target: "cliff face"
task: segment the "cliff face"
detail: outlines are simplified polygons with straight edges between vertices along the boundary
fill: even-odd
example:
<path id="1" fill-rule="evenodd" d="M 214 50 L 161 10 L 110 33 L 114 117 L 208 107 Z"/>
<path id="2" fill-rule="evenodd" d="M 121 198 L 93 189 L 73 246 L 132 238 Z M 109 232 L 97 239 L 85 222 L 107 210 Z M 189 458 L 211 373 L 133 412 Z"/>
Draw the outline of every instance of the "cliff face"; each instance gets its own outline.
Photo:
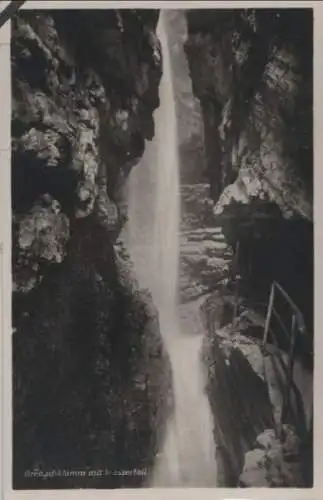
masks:
<path id="1" fill-rule="evenodd" d="M 26 282 L 24 259 L 39 269 L 39 258 L 46 263 L 59 263 L 63 259 L 66 243 L 73 228 L 73 223 L 93 213 L 108 221 L 108 230 L 117 229 L 121 221 L 118 208 L 119 187 L 133 165 L 137 162 L 143 151 L 145 138 L 151 138 L 154 132 L 152 112 L 158 105 L 158 86 L 160 75 L 160 57 L 159 45 L 154 32 L 157 20 L 157 12 L 115 11 L 61 11 L 41 13 L 22 13 L 13 23 L 12 44 L 12 80 L 13 84 L 12 141 L 13 162 L 12 166 L 13 206 L 18 251 L 15 283 L 17 288 L 31 288 L 37 272 Z M 46 237 L 50 239 L 51 250 L 46 249 Z M 40 227 L 39 219 L 49 222 L 44 227 Z"/>
<path id="2" fill-rule="evenodd" d="M 312 220 L 313 132 L 312 11 L 308 9 L 187 11 L 189 36 L 186 45 L 194 92 L 200 101 L 204 119 L 206 156 L 212 196 L 215 203 L 214 214 L 223 228 L 229 243 L 234 247 L 240 241 L 239 270 L 249 288 L 266 300 L 272 279 L 279 281 L 304 313 L 309 332 L 313 330 L 313 227 Z"/>
<path id="3" fill-rule="evenodd" d="M 282 284 L 305 314 L 309 330 L 313 327 L 313 245 L 312 202 L 313 150 L 312 121 L 313 82 L 312 73 L 312 10 L 256 9 L 228 11 L 187 11 L 189 36 L 186 45 L 194 92 L 199 99 L 203 113 L 208 174 L 211 184 L 211 195 L 215 203 L 214 214 L 222 225 L 229 242 L 234 247 L 240 241 L 240 272 L 253 289 L 267 298 L 270 283 L 274 278 Z"/>
<path id="4" fill-rule="evenodd" d="M 272 346 L 266 351 L 262 349 L 261 339 L 265 320 L 255 311 L 242 307 L 236 321 L 232 323 L 232 308 L 230 297 L 216 291 L 209 295 L 200 308 L 206 334 L 203 349 L 203 358 L 207 367 L 208 379 L 206 387 L 214 419 L 214 437 L 217 449 L 218 487 L 303 487 L 312 485 L 311 452 L 311 436 L 309 430 L 311 426 L 312 390 L 312 375 L 297 359 L 294 368 L 294 382 L 291 393 L 291 411 L 283 417 L 282 433 L 280 434 L 284 392 L 287 382 L 287 355 L 276 346 Z"/>
<path id="5" fill-rule="evenodd" d="M 142 469 L 151 467 L 158 445 L 157 430 L 168 410 L 171 379 L 169 364 L 160 338 L 157 315 L 150 297 L 142 293 L 132 278 L 128 260 L 116 245 L 116 238 L 126 216 L 122 200 L 122 185 L 131 168 L 144 152 L 144 139 L 151 139 L 154 133 L 152 113 L 159 103 L 158 88 L 161 71 L 161 54 L 155 31 L 158 18 L 157 10 L 30 11 L 19 14 L 12 23 L 12 152 L 14 385 L 14 482 L 16 488 L 81 487 L 114 487 L 140 484 L 145 478 L 145 471 L 132 476 L 96 475 L 50 477 L 37 481 L 28 475 L 28 471 L 109 469 L 113 470 Z"/>
<path id="6" fill-rule="evenodd" d="M 187 11 L 189 37 L 186 48 L 195 94 L 200 100 L 204 117 L 209 174 L 212 182 L 213 198 L 217 202 L 225 187 L 234 184 L 221 199 L 235 197 L 237 191 L 247 198 L 254 196 L 274 201 L 286 215 L 299 214 L 311 220 L 312 213 L 312 10 L 287 10 L 250 9 L 230 11 Z"/>
<path id="7" fill-rule="evenodd" d="M 203 115 L 207 169 L 213 203 L 213 227 L 221 226 L 226 242 L 235 250 L 239 241 L 239 253 L 235 271 L 240 276 L 239 299 L 243 305 L 240 309 L 241 314 L 257 314 L 262 320 L 255 325 L 252 321 L 247 329 L 231 324 L 233 309 L 223 324 L 205 323 L 209 338 L 205 346 L 209 369 L 208 389 L 215 420 L 215 438 L 219 447 L 220 461 L 223 465 L 223 485 L 261 486 L 296 485 L 299 464 L 291 471 L 286 464 L 281 447 L 278 452 L 273 431 L 279 398 L 271 398 L 278 380 L 286 384 L 285 374 L 275 374 L 270 382 L 263 377 L 273 370 L 267 366 L 287 349 L 280 333 L 277 350 L 266 359 L 259 345 L 263 330 L 263 317 L 273 279 L 281 284 L 304 314 L 307 331 L 306 344 L 297 339 L 296 352 L 301 364 L 310 360 L 313 325 L 313 219 L 312 209 L 313 165 L 312 123 L 313 119 L 312 26 L 312 10 L 269 9 L 227 10 L 187 10 L 188 37 L 186 50 L 194 91 L 200 102 Z M 211 295 L 208 303 L 215 313 L 207 312 L 206 317 L 221 315 L 217 295 Z M 310 426 L 307 421 L 305 461 L 310 462 L 311 449 Z M 269 463 L 281 464 L 280 473 L 265 468 L 269 447 Z M 311 409 L 311 403 L 303 399 L 298 417 L 303 422 L 303 412 Z M 308 387 L 311 393 L 311 374 L 303 366 L 301 378 L 309 380 Z M 268 438 L 269 446 L 257 443 L 257 434 L 263 437 L 263 432 Z M 311 484 L 311 471 L 305 465 L 305 482 Z M 229 301 L 225 300 L 223 304 L 232 303 L 232 291 L 230 287 L 224 287 L 224 292 L 231 294 Z M 284 320 L 290 317 L 290 309 L 281 310 Z M 241 415 L 239 422 L 231 421 L 229 415 Z M 299 457 L 303 454 L 294 450 L 292 455 Z M 215 273 L 213 282 L 218 281 Z"/>

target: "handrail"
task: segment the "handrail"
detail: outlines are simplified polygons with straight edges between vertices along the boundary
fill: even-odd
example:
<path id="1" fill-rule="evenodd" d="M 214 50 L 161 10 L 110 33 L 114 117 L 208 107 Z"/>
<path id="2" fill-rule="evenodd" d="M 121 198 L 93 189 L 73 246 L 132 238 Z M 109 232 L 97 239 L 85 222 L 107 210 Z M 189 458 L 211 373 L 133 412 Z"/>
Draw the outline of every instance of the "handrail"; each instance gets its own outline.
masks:
<path id="1" fill-rule="evenodd" d="M 289 333 L 286 327 L 283 322 L 278 313 L 274 307 L 273 305 L 272 312 L 281 327 L 282 331 L 285 333 L 285 337 L 289 340 Z"/>
<path id="2" fill-rule="evenodd" d="M 300 333 L 304 334 L 306 333 L 306 329 L 304 320 L 302 312 L 300 310 L 288 294 L 277 281 L 272 282 L 274 283 L 276 287 L 281 293 L 290 306 L 294 311 L 295 314 L 297 318 L 298 328 L 300 332 Z"/>
<path id="3" fill-rule="evenodd" d="M 283 424 L 287 411 L 295 418 L 294 411 L 291 400 L 291 390 L 295 391 L 295 384 L 293 378 L 293 373 L 295 358 L 295 353 L 296 335 L 299 334 L 307 338 L 304 318 L 301 311 L 286 291 L 278 282 L 274 280 L 271 286 L 269 299 L 267 305 L 267 311 L 265 321 L 263 338 L 262 343 L 262 351 L 264 355 L 265 353 L 268 341 L 269 332 L 274 343 L 278 349 L 279 344 L 277 336 L 275 332 L 270 326 L 272 315 L 276 318 L 289 344 L 288 348 L 287 361 L 282 358 L 281 360 L 284 365 L 286 372 L 287 382 L 284 388 L 282 408 L 280 419 L 278 426 L 278 434 L 282 437 Z M 238 263 L 239 257 L 239 241 L 236 242 L 235 253 L 230 274 L 234 276 L 233 280 L 235 285 L 234 294 L 233 315 L 232 324 L 235 325 L 238 314 L 239 305 L 238 301 L 239 289 Z M 275 298 L 278 291 L 290 307 L 292 314 L 292 320 L 290 328 L 285 325 L 283 320 L 274 306 Z M 266 306 L 266 302 L 262 305 Z"/>
<path id="4" fill-rule="evenodd" d="M 273 281 L 271 287 L 270 294 L 268 302 L 267 311 L 264 329 L 263 342 L 262 342 L 264 350 L 267 346 L 269 333 L 270 332 L 274 342 L 277 343 L 277 336 L 270 326 L 271 319 L 274 314 L 284 332 L 287 336 L 289 343 L 288 355 L 287 362 L 285 367 L 287 371 L 287 382 L 283 396 L 282 410 L 279 425 L 280 432 L 281 432 L 287 410 L 288 412 L 293 413 L 291 398 L 291 387 L 294 389 L 293 380 L 293 371 L 295 359 L 295 351 L 296 335 L 299 333 L 306 336 L 306 329 L 303 314 L 288 294 L 278 282 Z M 274 308 L 275 293 L 277 289 L 290 307 L 292 311 L 292 318 L 290 330 L 288 330 L 282 319 Z"/>
<path id="5" fill-rule="evenodd" d="M 267 342 L 268 332 L 270 320 L 273 312 L 273 308 L 275 296 L 275 289 L 279 290 L 279 291 L 291 308 L 296 319 L 297 331 L 303 335 L 306 335 L 306 328 L 304 319 L 303 314 L 288 294 L 277 281 L 273 281 L 271 287 L 270 295 L 268 303 L 266 319 L 265 324 L 263 344 L 265 345 Z M 276 311 L 274 313 L 276 316 Z"/>

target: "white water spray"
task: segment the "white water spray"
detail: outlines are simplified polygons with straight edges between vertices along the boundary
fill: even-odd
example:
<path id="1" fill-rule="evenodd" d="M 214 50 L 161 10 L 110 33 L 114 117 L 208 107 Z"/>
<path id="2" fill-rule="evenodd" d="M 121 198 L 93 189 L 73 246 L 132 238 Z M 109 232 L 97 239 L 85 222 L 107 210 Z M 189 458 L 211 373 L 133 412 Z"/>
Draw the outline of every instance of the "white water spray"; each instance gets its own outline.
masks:
<path id="1" fill-rule="evenodd" d="M 150 486 L 161 487 L 173 486 L 188 487 L 216 487 L 215 449 L 212 432 L 212 420 L 208 401 L 205 395 L 200 359 L 200 351 L 203 328 L 201 324 L 201 335 L 186 335 L 191 332 L 183 331 L 178 312 L 179 238 L 180 215 L 178 137 L 174 93 L 169 48 L 162 12 L 158 27 L 158 36 L 161 42 L 163 58 L 163 74 L 159 89 L 160 105 L 154 115 L 156 130 L 154 140 L 146 145 L 146 150 L 141 162 L 132 172 L 129 179 L 129 210 L 130 218 L 127 234 L 129 248 L 141 286 L 149 288 L 159 311 L 160 330 L 171 359 L 174 380 L 175 412 L 169 421 L 164 446 L 156 462 Z"/>

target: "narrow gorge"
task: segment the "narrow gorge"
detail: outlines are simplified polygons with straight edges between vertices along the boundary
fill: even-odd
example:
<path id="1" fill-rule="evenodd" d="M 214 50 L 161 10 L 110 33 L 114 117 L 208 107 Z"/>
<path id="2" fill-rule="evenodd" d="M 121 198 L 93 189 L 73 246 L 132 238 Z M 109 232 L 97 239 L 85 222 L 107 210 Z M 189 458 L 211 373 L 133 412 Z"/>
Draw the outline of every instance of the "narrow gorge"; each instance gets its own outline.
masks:
<path id="1" fill-rule="evenodd" d="M 192 326 L 187 324 L 185 330 L 178 311 L 179 245 L 180 211 L 179 143 L 170 53 L 167 31 L 167 17 L 161 14 L 157 33 L 161 43 L 163 58 L 163 74 L 159 90 L 160 106 L 154 115 L 155 125 L 155 137 L 146 150 L 142 160 L 129 178 L 129 214 L 130 212 L 128 246 L 140 283 L 145 284 L 151 291 L 159 312 L 160 330 L 172 363 L 174 402 L 174 414 L 167 424 L 166 431 L 157 460 L 150 484 L 157 487 L 173 486 L 190 487 L 216 486 L 216 469 L 211 414 L 204 388 L 200 359 L 200 346 L 202 335 L 192 335 Z M 191 410 L 198 407 L 198 411 Z"/>
<path id="2" fill-rule="evenodd" d="M 12 87 L 12 212 L 13 482 L 14 489 L 202 487 L 311 487 L 313 480 L 313 143 L 312 11 L 308 9 L 205 9 L 183 10 L 125 9 L 22 10 L 13 18 L 11 45 Z"/>

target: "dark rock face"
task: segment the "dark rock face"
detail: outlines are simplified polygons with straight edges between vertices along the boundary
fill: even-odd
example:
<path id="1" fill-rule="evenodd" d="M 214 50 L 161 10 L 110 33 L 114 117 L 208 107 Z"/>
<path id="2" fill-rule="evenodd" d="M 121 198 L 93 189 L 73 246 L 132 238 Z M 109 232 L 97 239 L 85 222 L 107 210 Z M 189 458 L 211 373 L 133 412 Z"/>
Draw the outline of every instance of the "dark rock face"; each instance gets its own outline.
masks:
<path id="1" fill-rule="evenodd" d="M 312 11 L 308 9 L 246 10 L 216 11 L 187 11 L 189 37 L 186 48 L 195 93 L 200 100 L 204 116 L 208 170 L 212 185 L 213 199 L 217 201 L 225 187 L 233 183 L 238 190 L 257 197 L 263 192 L 286 212 L 296 213 L 310 219 L 312 215 L 312 93 Z"/>
<path id="2" fill-rule="evenodd" d="M 156 313 L 149 304 L 151 300 L 134 287 L 120 272 L 121 260 L 116 265 L 113 249 L 104 229 L 88 218 L 78 222 L 78 226 L 68 244 L 68 253 L 63 263 L 50 269 L 42 283 L 28 295 L 28 301 L 14 337 L 15 395 L 15 482 L 18 487 L 101 487 L 138 486 L 145 477 L 62 478 L 38 482 L 23 477 L 24 471 L 38 468 L 46 471 L 57 469 L 74 470 L 95 469 L 128 470 L 149 468 L 158 449 L 157 428 L 162 428 L 169 391 L 169 379 L 162 373 L 170 367 L 160 337 Z"/>
<path id="3" fill-rule="evenodd" d="M 254 10 L 187 11 L 189 39 L 185 45 L 195 93 L 200 100 L 204 115 L 205 143 L 212 199 L 216 202 L 214 213 L 224 227 L 224 234 L 233 248 L 240 241 L 239 271 L 247 284 L 263 297 L 268 297 L 270 283 L 274 279 L 282 284 L 303 312 L 310 333 L 313 327 L 313 233 L 312 216 L 313 134 L 312 11 L 308 9 Z"/>
<path id="4" fill-rule="evenodd" d="M 186 12 L 188 31 L 186 50 L 194 91 L 200 102 L 203 117 L 207 172 L 210 183 L 210 195 L 213 201 L 214 227 L 221 226 L 226 242 L 234 250 L 239 242 L 239 252 L 236 270 L 240 278 L 239 298 L 249 306 L 261 302 L 264 307 L 261 313 L 263 317 L 268 301 L 270 286 L 274 279 L 280 283 L 303 313 L 307 329 L 307 341 L 297 341 L 296 350 L 300 363 L 308 367 L 310 381 L 312 367 L 310 363 L 313 326 L 313 149 L 313 15 L 311 9 L 266 9 L 222 10 L 192 10 Z M 214 326 L 206 325 L 209 337 L 205 347 L 209 366 L 209 396 L 215 420 L 215 440 L 219 447 L 219 462 L 222 469 L 223 486 L 236 486 L 239 482 L 243 486 L 293 486 L 302 485 L 297 478 L 298 462 L 292 470 L 285 466 L 282 449 L 276 450 L 275 438 L 269 453 L 272 464 L 281 463 L 280 471 L 258 473 L 269 456 L 266 446 L 259 450 L 255 440 L 255 435 L 272 432 L 276 401 L 271 401 L 271 388 L 260 376 L 243 346 L 251 344 L 259 362 L 265 360 L 258 345 L 263 331 L 262 323 L 247 332 L 238 332 L 231 324 L 224 333 L 221 322 Z M 210 302 L 219 317 L 218 298 L 211 295 Z M 304 454 L 308 458 L 312 454 L 309 436 Z M 290 322 L 290 309 L 279 311 Z M 284 341 L 278 338 L 278 348 L 286 352 Z M 311 486 L 311 473 L 307 469 L 305 482 Z M 242 415 L 238 422 L 231 421 L 231 415 Z M 254 404 L 256 400 L 264 408 L 264 412 Z M 278 358 L 278 350 L 272 357 Z"/>
<path id="5" fill-rule="evenodd" d="M 14 488 L 106 487 L 137 486 L 144 481 L 158 449 L 159 437 L 156 428 L 161 429 L 170 407 L 171 376 L 169 363 L 159 333 L 158 318 L 150 297 L 141 292 L 129 273 L 129 264 L 114 245 L 125 216 L 122 200 L 122 187 L 124 180 L 143 152 L 145 139 L 154 135 L 152 112 L 159 105 L 158 86 L 161 73 L 161 54 L 155 32 L 158 15 L 156 10 L 123 10 L 23 12 L 14 19 L 12 30 L 12 88 L 13 96 L 12 131 L 13 274 L 14 450 Z M 25 473 L 37 469 L 44 472 L 56 470 L 84 471 L 78 475 L 36 479 Z M 89 474 L 90 470 L 139 470 L 137 475 Z"/>
<path id="6" fill-rule="evenodd" d="M 187 13 L 189 36 L 186 47 L 195 93 L 199 97 L 204 114 L 206 151 L 212 198 L 216 204 L 214 212 L 224 226 L 225 235 L 232 247 L 240 240 L 240 271 L 246 280 L 262 283 L 262 295 L 268 296 L 270 282 L 274 279 L 281 282 L 305 314 L 309 331 L 313 326 L 313 237 L 312 214 L 312 177 L 313 173 L 312 118 L 313 83 L 312 70 L 312 10 L 257 10 L 251 9 L 231 11 L 191 11 Z"/>
<path id="7" fill-rule="evenodd" d="M 300 217 L 285 219 L 275 204 L 271 203 L 264 204 L 256 200 L 247 205 L 234 203 L 227 207 L 226 211 L 227 217 L 222 223 L 223 231 L 228 241 L 234 249 L 239 241 L 239 252 L 238 261 L 239 271 L 243 279 L 241 291 L 245 296 L 265 306 L 268 300 L 270 285 L 274 280 L 280 283 L 303 313 L 308 335 L 308 350 L 313 343 L 314 316 L 313 305 L 314 301 L 313 292 L 314 288 L 313 277 L 314 273 L 313 250 L 313 224 L 309 221 Z M 290 324 L 290 309 L 281 305 L 280 312 Z M 300 353 L 304 346 L 300 345 Z"/>
<path id="8" fill-rule="evenodd" d="M 69 216 L 79 218 L 92 213 L 100 186 L 105 185 L 110 199 L 115 202 L 119 185 L 143 152 L 145 138 L 151 138 L 154 132 L 152 116 L 153 110 L 159 105 L 158 94 L 161 56 L 158 41 L 153 30 L 157 21 L 156 12 L 111 11 L 59 11 L 40 13 L 25 13 L 16 18 L 13 25 L 12 42 L 13 107 L 12 124 L 13 146 L 13 201 L 15 213 L 26 212 L 38 197 L 46 193 L 54 197 Z"/>
<path id="9" fill-rule="evenodd" d="M 220 282 L 228 277 L 232 259 L 232 249 L 226 241 L 221 227 L 214 227 L 215 219 L 213 212 L 213 203 L 209 196 L 209 184 L 187 184 L 181 186 L 181 223 L 180 246 L 180 301 L 188 302 L 217 288 Z"/>
<path id="10" fill-rule="evenodd" d="M 236 487 L 244 462 L 244 454 L 251 449 L 257 436 L 267 428 L 273 428 L 274 422 L 270 399 L 265 381 L 259 346 L 251 341 L 238 335 L 234 342 L 232 337 L 224 328 L 220 330 L 225 312 L 225 300 L 216 295 L 211 296 L 201 307 L 202 318 L 207 330 L 207 334 L 204 344 L 204 360 L 208 369 L 208 377 L 207 390 L 214 418 L 214 437 L 217 448 L 218 487 Z"/>
<path id="11" fill-rule="evenodd" d="M 264 319 L 254 311 L 244 309 L 233 324 L 232 319 L 232 305 L 226 295 L 217 291 L 210 295 L 202 304 L 200 308 L 204 325 L 207 333 L 203 344 L 203 357 L 207 368 L 208 380 L 206 387 L 214 419 L 214 437 L 217 449 L 217 475 L 219 487 L 303 487 L 312 485 L 310 432 L 311 422 L 312 388 L 313 384 L 312 374 L 297 361 L 295 365 L 291 412 L 285 416 L 281 427 L 284 392 L 287 382 L 287 355 L 274 345 L 265 353 L 262 348 L 261 341 L 264 324 Z"/>
<path id="12" fill-rule="evenodd" d="M 285 487 L 294 482 L 296 487 L 302 487 L 304 484 L 302 480 L 302 472 L 299 461 L 300 451 L 300 443 L 293 429 L 288 426 L 284 426 L 285 439 L 281 442 L 272 430 L 267 430 L 257 437 L 257 442 L 254 449 L 250 451 L 246 454 L 244 469 L 239 481 L 239 486 L 244 487 L 252 486 L 265 487 Z"/>

